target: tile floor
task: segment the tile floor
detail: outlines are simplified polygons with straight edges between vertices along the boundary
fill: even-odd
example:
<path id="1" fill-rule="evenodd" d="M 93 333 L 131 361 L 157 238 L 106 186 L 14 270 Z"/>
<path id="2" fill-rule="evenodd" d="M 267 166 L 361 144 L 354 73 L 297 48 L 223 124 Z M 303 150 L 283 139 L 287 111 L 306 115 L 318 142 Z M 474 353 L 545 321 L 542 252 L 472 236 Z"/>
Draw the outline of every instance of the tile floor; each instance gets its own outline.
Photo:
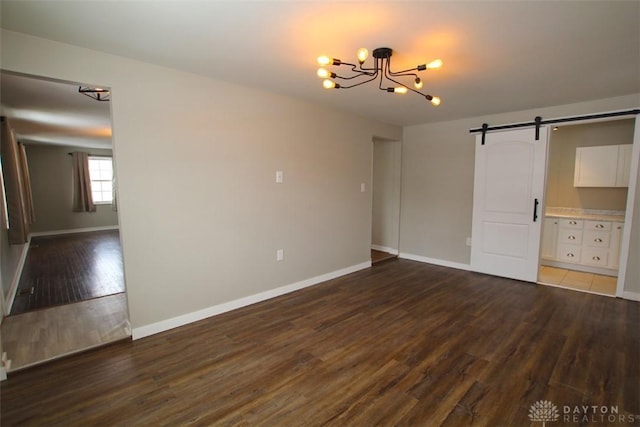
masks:
<path id="1" fill-rule="evenodd" d="M 616 277 L 602 275 L 564 269 L 546 266 L 540 266 L 539 283 L 543 284 L 584 291 L 611 296 L 615 296 L 617 281 Z"/>
<path id="2" fill-rule="evenodd" d="M 115 295 L 33 311 L 17 315 L 6 316 L 2 324 L 2 348 L 11 361 L 10 373 L 14 371 L 63 356 L 131 337 L 131 332 L 128 316 L 125 293 Z"/>

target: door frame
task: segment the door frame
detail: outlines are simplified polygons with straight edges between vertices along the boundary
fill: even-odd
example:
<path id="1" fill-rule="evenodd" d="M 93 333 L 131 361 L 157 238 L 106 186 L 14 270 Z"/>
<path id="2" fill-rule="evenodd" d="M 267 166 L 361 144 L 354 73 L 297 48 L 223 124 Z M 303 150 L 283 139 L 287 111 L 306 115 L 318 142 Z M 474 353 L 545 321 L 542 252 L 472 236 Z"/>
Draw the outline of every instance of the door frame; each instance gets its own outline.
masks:
<path id="1" fill-rule="evenodd" d="M 401 199 L 402 175 L 402 140 L 384 138 L 375 136 L 372 137 L 371 166 L 371 239 L 370 245 L 371 249 L 379 250 L 385 252 L 391 253 L 398 256 L 400 252 L 400 221 Z M 394 163 L 390 183 L 393 188 L 392 201 L 395 206 L 394 221 L 389 225 L 393 228 L 396 235 L 393 242 L 394 247 L 385 245 L 378 245 L 373 243 L 374 217 L 374 194 L 376 189 L 374 177 L 376 164 L 375 159 L 375 146 L 380 143 L 387 143 L 392 145 L 393 153 L 393 158 L 389 160 Z"/>
<path id="2" fill-rule="evenodd" d="M 630 292 L 625 292 L 624 287 L 626 279 L 629 253 L 631 238 L 631 231 L 633 223 L 634 206 L 638 184 L 640 156 L 640 115 L 628 114 L 630 115 L 592 119 L 577 120 L 570 123 L 576 125 L 603 122 L 610 122 L 619 120 L 634 119 L 634 130 L 632 144 L 631 162 L 627 195 L 624 223 L 619 256 L 619 263 L 617 281 L 615 296 L 621 298 L 638 301 L 640 301 L 640 293 Z M 546 184 L 545 186 L 545 201 L 546 199 Z"/>
<path id="3" fill-rule="evenodd" d="M 632 144 L 631 163 L 625 215 L 624 227 L 621 243 L 618 276 L 615 296 L 626 299 L 640 301 L 640 292 L 625 292 L 624 287 L 626 279 L 631 236 L 631 231 L 633 224 L 634 205 L 636 200 L 636 195 L 640 170 L 640 114 L 629 113 L 625 115 L 618 115 L 614 117 L 592 118 L 579 119 L 574 116 L 568 116 L 558 117 L 548 120 L 559 120 L 568 119 L 575 124 L 583 124 L 633 118 L 635 121 L 634 132 Z M 592 113 L 591 115 L 609 114 L 613 114 L 626 111 L 627 110 L 614 110 L 610 111 Z M 546 201 L 546 186 L 545 184 L 543 199 Z M 470 132 L 477 132 L 482 129 L 471 129 Z M 540 254 L 538 254 L 538 262 L 540 262 Z M 542 207 L 543 211 L 545 207 L 543 203 Z"/>

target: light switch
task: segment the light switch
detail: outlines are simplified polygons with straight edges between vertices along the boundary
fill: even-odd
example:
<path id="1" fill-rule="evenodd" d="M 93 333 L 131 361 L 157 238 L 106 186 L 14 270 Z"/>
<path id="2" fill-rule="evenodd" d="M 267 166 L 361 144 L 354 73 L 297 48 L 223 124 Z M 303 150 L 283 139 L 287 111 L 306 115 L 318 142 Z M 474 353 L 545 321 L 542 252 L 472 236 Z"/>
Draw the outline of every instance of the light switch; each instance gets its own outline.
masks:
<path id="1" fill-rule="evenodd" d="M 360 191 L 363 192 L 365 192 L 366 188 L 366 187 L 365 183 L 361 183 Z"/>
<path id="2" fill-rule="evenodd" d="M 282 261 L 284 258 L 284 253 L 283 249 L 278 249 L 276 253 L 276 260 L 278 261 Z"/>
<path id="3" fill-rule="evenodd" d="M 276 171 L 276 183 L 283 183 L 283 171 Z"/>

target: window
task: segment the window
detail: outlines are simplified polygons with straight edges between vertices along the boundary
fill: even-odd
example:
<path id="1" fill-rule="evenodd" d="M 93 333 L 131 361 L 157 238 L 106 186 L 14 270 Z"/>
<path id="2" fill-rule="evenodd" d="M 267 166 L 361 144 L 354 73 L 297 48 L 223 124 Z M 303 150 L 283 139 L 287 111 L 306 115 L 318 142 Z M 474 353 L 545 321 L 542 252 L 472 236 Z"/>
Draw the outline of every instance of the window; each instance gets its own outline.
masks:
<path id="1" fill-rule="evenodd" d="M 111 204 L 113 197 L 113 182 L 112 180 L 113 176 L 112 157 L 92 157 L 90 156 L 88 160 L 89 164 L 89 173 L 91 181 L 91 186 L 93 201 L 96 204 Z"/>

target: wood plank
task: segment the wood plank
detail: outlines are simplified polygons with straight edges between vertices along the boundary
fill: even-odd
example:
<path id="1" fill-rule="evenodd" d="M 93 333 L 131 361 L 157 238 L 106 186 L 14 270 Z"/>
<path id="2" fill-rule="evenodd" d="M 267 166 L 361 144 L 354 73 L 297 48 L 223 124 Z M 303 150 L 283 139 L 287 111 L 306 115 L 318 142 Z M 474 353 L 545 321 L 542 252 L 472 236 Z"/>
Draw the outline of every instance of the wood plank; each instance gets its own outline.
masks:
<path id="1" fill-rule="evenodd" d="M 18 291 L 11 310 L 11 315 L 21 314 L 35 310 L 93 299 L 125 292 L 122 258 L 118 229 L 92 232 L 49 236 L 40 236 L 32 238 L 18 287 Z M 33 290 L 21 295 L 21 290 Z"/>
<path id="2" fill-rule="evenodd" d="M 3 425 L 227 425 L 242 426 L 447 425 L 531 425 L 528 415 L 530 406 L 538 400 L 549 400 L 558 406 L 584 404 L 618 406 L 620 414 L 640 415 L 640 303 L 520 283 L 521 282 L 397 259 L 338 279 L 136 341 L 121 343 L 10 374 L 8 380 L 0 384 Z"/>

